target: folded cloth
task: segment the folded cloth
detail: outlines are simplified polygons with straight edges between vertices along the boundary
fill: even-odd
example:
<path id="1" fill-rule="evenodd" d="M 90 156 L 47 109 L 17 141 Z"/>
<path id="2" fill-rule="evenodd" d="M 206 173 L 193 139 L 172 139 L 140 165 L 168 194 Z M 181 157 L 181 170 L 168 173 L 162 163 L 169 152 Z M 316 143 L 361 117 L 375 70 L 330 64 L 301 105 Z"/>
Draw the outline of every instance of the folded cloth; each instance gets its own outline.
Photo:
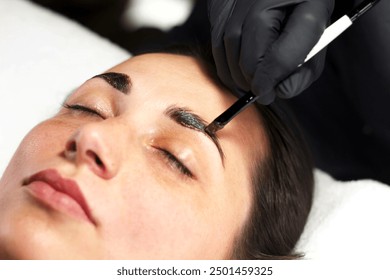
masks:
<path id="1" fill-rule="evenodd" d="M 337 181 L 318 169 L 315 173 L 315 190 L 313 206 L 306 226 L 303 234 L 297 246 L 297 251 L 305 253 L 305 259 L 325 259 L 330 260 L 341 259 L 345 260 L 352 259 L 388 259 L 388 253 L 390 250 L 390 223 L 388 218 L 390 211 L 390 186 L 371 180 L 361 180 L 345 182 Z"/>

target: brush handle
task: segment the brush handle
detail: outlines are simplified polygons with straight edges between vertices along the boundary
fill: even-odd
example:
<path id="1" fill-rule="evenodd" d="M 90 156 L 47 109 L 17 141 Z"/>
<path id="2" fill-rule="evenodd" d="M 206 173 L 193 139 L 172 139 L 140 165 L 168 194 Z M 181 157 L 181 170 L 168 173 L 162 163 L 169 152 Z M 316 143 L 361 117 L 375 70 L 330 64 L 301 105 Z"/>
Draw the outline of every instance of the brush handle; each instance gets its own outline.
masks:
<path id="1" fill-rule="evenodd" d="M 215 123 L 216 121 L 219 125 L 224 126 L 229 122 L 238 114 L 246 108 L 251 104 L 257 99 L 257 96 L 256 96 L 251 93 L 247 93 L 247 94 L 240 98 L 234 103 L 224 112 L 218 117 L 214 120 Z"/>
<path id="2" fill-rule="evenodd" d="M 231 121 L 234 117 L 250 105 L 257 99 L 257 98 L 258 97 L 251 93 L 247 93 L 230 106 L 228 109 L 221 114 L 205 128 L 205 131 L 209 134 L 213 134 L 224 127 L 227 123 Z"/>

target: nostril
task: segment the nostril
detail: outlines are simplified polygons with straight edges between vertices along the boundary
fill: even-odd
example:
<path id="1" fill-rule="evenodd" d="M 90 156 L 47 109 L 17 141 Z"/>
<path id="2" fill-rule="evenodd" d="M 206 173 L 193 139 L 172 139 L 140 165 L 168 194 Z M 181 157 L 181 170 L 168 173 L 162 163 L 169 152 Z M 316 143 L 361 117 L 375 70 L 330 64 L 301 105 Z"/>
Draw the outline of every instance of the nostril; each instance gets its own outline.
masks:
<path id="1" fill-rule="evenodd" d="M 75 152 L 77 150 L 77 146 L 75 141 L 69 141 L 66 146 L 66 150 L 68 151 Z"/>
<path id="2" fill-rule="evenodd" d="M 76 142 L 74 141 L 68 141 L 66 144 L 65 149 L 63 153 L 63 156 L 68 160 L 72 161 L 76 160 L 77 148 Z"/>
<path id="3" fill-rule="evenodd" d="M 104 167 L 104 164 L 103 163 L 97 155 L 95 158 L 95 160 L 96 164 L 100 166 L 100 167 Z"/>
<path id="4" fill-rule="evenodd" d="M 97 154 L 92 151 L 87 151 L 87 156 L 93 159 L 94 159 L 95 162 L 98 167 L 104 170 L 105 168 L 104 164 Z"/>

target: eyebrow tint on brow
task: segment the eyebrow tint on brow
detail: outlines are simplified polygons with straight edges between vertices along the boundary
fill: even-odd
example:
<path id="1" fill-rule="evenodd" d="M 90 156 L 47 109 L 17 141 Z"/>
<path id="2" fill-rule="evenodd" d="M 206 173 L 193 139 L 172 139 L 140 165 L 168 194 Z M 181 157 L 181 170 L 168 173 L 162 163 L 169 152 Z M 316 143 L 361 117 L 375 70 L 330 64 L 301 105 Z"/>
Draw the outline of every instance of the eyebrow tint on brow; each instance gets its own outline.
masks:
<path id="1" fill-rule="evenodd" d="M 105 80 L 109 85 L 125 94 L 128 94 L 130 90 L 131 86 L 131 81 L 129 76 L 125 74 L 121 73 L 111 72 L 106 72 L 108 73 L 103 73 L 95 76 L 90 79 L 97 78 L 101 78 Z"/>
<path id="2" fill-rule="evenodd" d="M 213 133 L 208 133 L 204 130 L 208 123 L 204 119 L 197 115 L 191 112 L 189 109 L 181 107 L 173 106 L 169 106 L 165 112 L 166 115 L 177 123 L 185 127 L 202 133 L 208 137 L 214 143 L 217 148 L 221 158 L 223 165 L 224 163 L 224 153 L 220 145 L 218 137 Z"/>

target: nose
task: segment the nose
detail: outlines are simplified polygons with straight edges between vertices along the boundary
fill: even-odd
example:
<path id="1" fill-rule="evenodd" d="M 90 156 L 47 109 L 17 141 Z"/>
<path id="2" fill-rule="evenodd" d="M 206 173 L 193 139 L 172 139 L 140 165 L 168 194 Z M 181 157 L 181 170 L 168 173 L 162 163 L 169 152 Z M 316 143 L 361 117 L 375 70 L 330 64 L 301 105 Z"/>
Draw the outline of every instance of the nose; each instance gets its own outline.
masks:
<path id="1" fill-rule="evenodd" d="M 117 150 L 118 146 L 113 143 L 113 139 L 110 137 L 110 133 L 97 124 L 90 124 L 81 128 L 74 134 L 70 138 L 66 143 L 64 155 L 67 159 L 76 163 L 76 165 L 87 165 L 90 170 L 98 176 L 104 179 L 108 180 L 114 177 L 118 173 L 120 162 L 119 154 Z"/>

